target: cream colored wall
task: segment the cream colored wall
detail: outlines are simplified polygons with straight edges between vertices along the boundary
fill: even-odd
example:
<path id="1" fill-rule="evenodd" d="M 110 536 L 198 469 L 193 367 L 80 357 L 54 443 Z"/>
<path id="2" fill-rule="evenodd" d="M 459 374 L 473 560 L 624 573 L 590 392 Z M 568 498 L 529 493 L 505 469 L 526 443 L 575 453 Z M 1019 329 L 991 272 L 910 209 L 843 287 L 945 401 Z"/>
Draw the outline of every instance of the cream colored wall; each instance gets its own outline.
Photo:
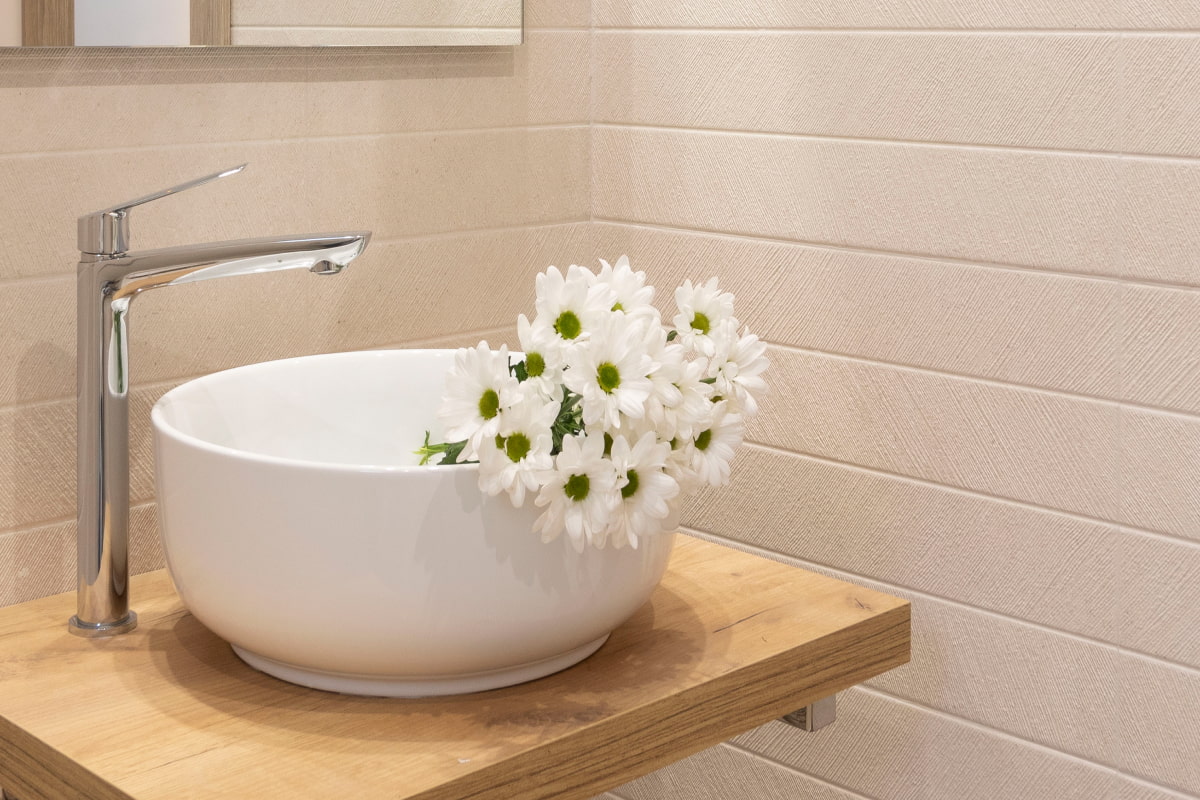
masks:
<path id="1" fill-rule="evenodd" d="M 626 251 L 662 285 L 715 271 L 737 295 L 744 320 L 771 343 L 774 395 L 755 424 L 731 489 L 705 498 L 686 517 L 692 529 L 913 600 L 914 663 L 841 696 L 837 724 L 813 736 L 774 723 L 614 792 L 626 800 L 782 800 L 786 798 L 1127 798 L 1200 797 L 1200 224 L 1200 5 L 1107 0 L 884 3 L 850 0 L 835 3 L 594 0 L 593 208 L 601 254 Z"/>
<path id="2" fill-rule="evenodd" d="M 290 355 L 503 336 L 532 299 L 532 273 L 555 261 L 589 258 L 588 2 L 530 0 L 526 46 L 478 51 L 295 51 L 124 53 L 10 51 L 0 54 L 0 217 L 3 221 L 0 252 L 0 447 L 0 606 L 64 590 L 74 584 L 74 220 L 80 214 L 243 161 L 251 163 L 244 174 L 134 211 L 133 236 L 137 248 L 277 233 L 367 228 L 376 234 L 366 254 L 336 279 L 285 273 L 167 289 L 140 296 L 132 311 L 134 571 L 160 565 L 154 521 L 148 407 L 162 392 L 191 376 L 227 367 Z"/>

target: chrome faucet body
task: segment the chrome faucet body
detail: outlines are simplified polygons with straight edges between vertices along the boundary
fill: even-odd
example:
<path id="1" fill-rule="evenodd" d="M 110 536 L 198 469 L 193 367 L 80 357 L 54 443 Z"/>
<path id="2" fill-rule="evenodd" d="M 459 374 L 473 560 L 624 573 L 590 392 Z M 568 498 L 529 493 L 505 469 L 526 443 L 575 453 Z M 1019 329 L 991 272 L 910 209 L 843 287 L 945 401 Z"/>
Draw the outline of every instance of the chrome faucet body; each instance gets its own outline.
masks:
<path id="1" fill-rule="evenodd" d="M 129 339 L 129 309 L 134 296 L 149 289 L 215 278 L 301 268 L 320 274 L 337 274 L 366 248 L 371 234 L 359 232 L 249 239 L 127 253 L 129 208 L 241 171 L 244 165 L 125 204 L 80 218 L 77 295 L 78 505 L 78 607 L 68 626 L 73 633 L 90 637 L 110 636 L 134 629 L 137 615 L 128 606 L 129 451 L 128 443 Z"/>

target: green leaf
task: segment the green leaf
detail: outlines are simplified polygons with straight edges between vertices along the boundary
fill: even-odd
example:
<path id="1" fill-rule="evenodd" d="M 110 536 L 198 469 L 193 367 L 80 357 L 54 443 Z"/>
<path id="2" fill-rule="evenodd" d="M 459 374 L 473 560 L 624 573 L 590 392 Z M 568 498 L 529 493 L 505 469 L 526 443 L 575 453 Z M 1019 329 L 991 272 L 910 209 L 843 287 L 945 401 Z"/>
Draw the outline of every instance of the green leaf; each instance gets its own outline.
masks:
<path id="1" fill-rule="evenodd" d="M 423 446 L 413 453 L 421 457 L 419 464 L 423 466 L 428 464 L 435 455 L 440 455 L 441 459 L 436 463 L 442 465 L 464 463 L 476 463 L 474 462 L 461 462 L 457 460 L 465 447 L 467 441 L 434 444 L 430 444 L 430 432 L 426 430 Z"/>

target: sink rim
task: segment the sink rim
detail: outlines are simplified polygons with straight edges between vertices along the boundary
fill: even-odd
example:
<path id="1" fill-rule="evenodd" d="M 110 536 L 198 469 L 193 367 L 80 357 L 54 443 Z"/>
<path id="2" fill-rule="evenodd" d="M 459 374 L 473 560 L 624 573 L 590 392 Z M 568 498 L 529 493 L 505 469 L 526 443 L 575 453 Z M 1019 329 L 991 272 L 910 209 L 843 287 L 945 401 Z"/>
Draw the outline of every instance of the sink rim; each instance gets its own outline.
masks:
<path id="1" fill-rule="evenodd" d="M 153 405 L 150 416 L 152 424 L 156 431 L 183 444 L 216 454 L 267 465 L 327 471 L 376 474 L 428 473 L 433 475 L 457 470 L 478 471 L 479 463 L 413 465 L 322 461 L 273 455 L 217 443 L 183 431 L 166 419 L 166 407 L 181 400 L 182 396 L 204 384 L 217 382 L 243 372 L 265 371 L 285 364 L 294 365 L 300 362 L 385 358 L 395 353 L 418 354 L 453 352 L 454 348 L 393 348 L 395 349 L 343 351 L 274 359 L 221 370 L 188 380 L 163 394 Z"/>

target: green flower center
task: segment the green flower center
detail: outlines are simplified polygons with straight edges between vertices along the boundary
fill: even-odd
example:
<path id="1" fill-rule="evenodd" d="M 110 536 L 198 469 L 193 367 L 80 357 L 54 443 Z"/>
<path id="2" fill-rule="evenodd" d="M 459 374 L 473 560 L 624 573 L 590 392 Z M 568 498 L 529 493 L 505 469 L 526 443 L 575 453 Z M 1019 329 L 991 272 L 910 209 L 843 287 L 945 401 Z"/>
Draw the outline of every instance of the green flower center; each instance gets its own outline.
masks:
<path id="1" fill-rule="evenodd" d="M 625 310 L 623 306 L 620 302 L 615 302 L 610 311 L 617 312 L 619 311 L 622 312 Z"/>
<path id="2" fill-rule="evenodd" d="M 597 381 L 601 389 L 610 394 L 619 387 L 621 382 L 619 370 L 616 366 L 609 362 L 604 362 L 599 365 L 597 369 Z"/>
<path id="3" fill-rule="evenodd" d="M 637 492 L 639 484 L 639 480 L 636 470 L 630 469 L 627 473 L 627 484 L 621 488 L 621 492 L 622 498 L 627 499 L 633 496 Z"/>
<path id="4" fill-rule="evenodd" d="M 508 457 L 513 463 L 518 462 L 530 452 L 531 448 L 531 442 L 525 434 L 518 432 L 508 437 L 505 441 L 504 446 L 504 451 Z"/>
<path id="5" fill-rule="evenodd" d="M 587 475 L 573 475 L 565 482 L 564 491 L 568 498 L 576 502 L 581 502 L 588 496 L 590 488 L 590 481 Z"/>
<path id="6" fill-rule="evenodd" d="M 496 391 L 489 388 L 481 395 L 478 405 L 480 414 L 483 419 L 493 419 L 499 412 L 500 404 L 498 395 Z"/>
<path id="7" fill-rule="evenodd" d="M 709 334 L 711 326 L 710 321 L 704 313 L 700 312 L 696 312 L 691 323 L 691 327 L 695 330 L 705 335 Z"/>
<path id="8" fill-rule="evenodd" d="M 527 354 L 525 363 L 526 373 L 529 377 L 539 377 L 545 372 L 545 361 L 542 355 L 536 352 Z"/>
<path id="9" fill-rule="evenodd" d="M 578 337 L 582 331 L 582 325 L 577 315 L 572 311 L 566 310 L 559 315 L 554 324 L 554 329 L 564 340 L 572 340 Z"/>
<path id="10" fill-rule="evenodd" d="M 705 451 L 711 442 L 712 432 L 711 430 L 705 430 L 695 438 L 695 445 L 699 451 Z"/>

